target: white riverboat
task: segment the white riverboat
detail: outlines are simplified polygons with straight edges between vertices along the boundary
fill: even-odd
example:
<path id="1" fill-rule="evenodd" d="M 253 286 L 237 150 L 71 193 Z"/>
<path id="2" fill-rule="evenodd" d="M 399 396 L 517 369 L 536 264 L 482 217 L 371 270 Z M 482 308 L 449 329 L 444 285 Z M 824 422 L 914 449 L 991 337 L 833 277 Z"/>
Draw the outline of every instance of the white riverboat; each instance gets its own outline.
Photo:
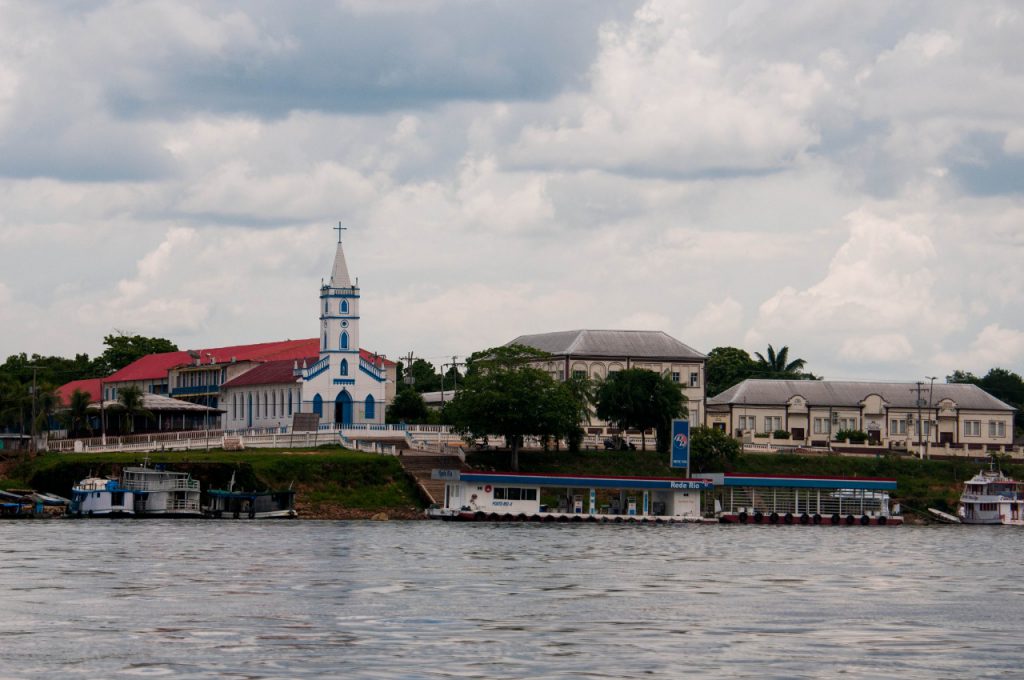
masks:
<path id="1" fill-rule="evenodd" d="M 154 517 L 202 517 L 200 484 L 198 480 L 192 479 L 189 473 L 170 471 L 159 466 L 153 467 L 143 466 L 141 467 L 127 467 L 123 469 L 120 481 L 122 487 L 134 493 L 134 507 L 136 516 Z"/>
<path id="2" fill-rule="evenodd" d="M 962 523 L 967 524 L 1015 525 L 1019 526 L 1024 525 L 1024 483 L 1005 476 L 999 469 L 991 469 L 987 471 L 982 471 L 966 482 L 960 500 L 958 515 Z"/>
<path id="3" fill-rule="evenodd" d="M 135 495 L 133 491 L 122 487 L 117 479 L 94 477 L 89 477 L 82 480 L 72 488 L 72 497 L 68 515 L 76 517 L 116 517 L 133 516 L 135 512 L 134 507 Z"/>

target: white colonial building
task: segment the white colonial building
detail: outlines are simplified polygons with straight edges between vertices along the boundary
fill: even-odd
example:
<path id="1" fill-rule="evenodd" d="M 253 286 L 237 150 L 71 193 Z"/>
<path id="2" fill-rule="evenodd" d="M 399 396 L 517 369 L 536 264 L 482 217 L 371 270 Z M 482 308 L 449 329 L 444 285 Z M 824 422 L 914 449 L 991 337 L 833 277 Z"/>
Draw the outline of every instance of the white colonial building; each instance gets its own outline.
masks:
<path id="1" fill-rule="evenodd" d="M 1012 446 L 1014 409 L 973 384 L 925 384 L 920 392 L 918 383 L 748 379 L 709 399 L 707 409 L 707 425 L 754 441 L 758 438 L 771 438 L 772 432 L 785 431 L 789 444 L 827 446 L 839 431 L 865 432 L 870 443 L 891 448 L 914 449 L 919 442 L 935 447 L 953 447 L 968 450 L 996 449 Z"/>

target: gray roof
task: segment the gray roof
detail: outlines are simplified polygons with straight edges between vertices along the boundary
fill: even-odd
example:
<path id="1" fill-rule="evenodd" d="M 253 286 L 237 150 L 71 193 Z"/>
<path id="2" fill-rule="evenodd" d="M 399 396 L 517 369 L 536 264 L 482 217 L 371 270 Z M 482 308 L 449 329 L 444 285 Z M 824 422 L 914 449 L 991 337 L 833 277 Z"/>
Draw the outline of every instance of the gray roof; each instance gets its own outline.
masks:
<path id="1" fill-rule="evenodd" d="M 708 407 L 733 404 L 764 405 L 784 405 L 792 396 L 800 395 L 812 406 L 857 407 L 869 395 L 876 394 L 882 397 L 889 407 L 904 408 L 916 408 L 917 391 L 915 383 L 796 380 L 748 379 L 707 400 Z M 947 398 L 953 401 L 959 409 L 998 410 L 1014 411 L 1012 407 L 972 384 L 957 384 L 935 383 L 932 392 L 930 402 L 934 405 Z M 926 382 L 921 393 L 922 399 L 928 399 L 929 386 Z"/>
<path id="2" fill-rule="evenodd" d="M 149 411 L 178 411 L 207 412 L 214 414 L 227 412 L 223 409 L 214 408 L 191 402 L 180 400 L 163 395 L 144 393 L 142 397 L 142 407 Z M 103 407 L 110 410 L 118 410 L 124 408 L 119 400 L 104 400 Z M 92 408 L 99 408 L 99 403 L 90 404 Z"/>
<path id="3" fill-rule="evenodd" d="M 641 359 L 691 360 L 706 360 L 705 355 L 661 331 L 617 330 L 589 330 L 585 329 L 519 336 L 509 343 L 527 345 L 554 355 L 588 357 L 627 357 Z"/>

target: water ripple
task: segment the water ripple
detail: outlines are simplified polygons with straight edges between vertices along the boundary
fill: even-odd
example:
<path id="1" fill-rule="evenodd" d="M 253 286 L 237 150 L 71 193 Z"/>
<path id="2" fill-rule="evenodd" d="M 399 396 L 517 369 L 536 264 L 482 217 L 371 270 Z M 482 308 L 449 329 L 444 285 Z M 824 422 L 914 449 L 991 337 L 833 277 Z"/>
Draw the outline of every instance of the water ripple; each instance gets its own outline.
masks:
<path id="1" fill-rule="evenodd" d="M 838 675 L 875 678 L 1004 677 L 1019 670 L 1018 633 L 1024 623 L 1023 589 L 1015 572 L 1024 532 L 993 528 L 828 529 L 700 526 L 623 526 L 334 522 L 246 523 L 151 521 L 0 523 L 0 680 L 40 677 L 299 678 L 673 678 L 690 675 L 772 678 L 805 678 Z"/>

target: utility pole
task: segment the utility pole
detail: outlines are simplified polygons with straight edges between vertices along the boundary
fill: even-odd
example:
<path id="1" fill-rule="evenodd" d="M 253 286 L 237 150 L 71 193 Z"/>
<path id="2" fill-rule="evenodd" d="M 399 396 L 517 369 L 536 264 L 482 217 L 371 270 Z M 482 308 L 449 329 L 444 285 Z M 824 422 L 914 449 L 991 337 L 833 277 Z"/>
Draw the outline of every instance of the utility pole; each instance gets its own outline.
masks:
<path id="1" fill-rule="evenodd" d="M 414 353 L 411 349 L 408 354 L 403 358 L 405 362 L 405 367 L 403 379 L 404 384 L 411 386 L 414 386 L 415 382 L 415 377 L 411 374 L 411 369 L 414 359 Z"/>
<path id="2" fill-rule="evenodd" d="M 928 405 L 929 415 L 929 421 L 932 422 L 933 414 L 933 388 L 936 377 L 934 376 L 924 376 L 930 380 L 929 389 Z M 933 435 L 931 424 L 929 427 L 929 447 L 932 440 L 937 438 L 937 433 Z M 934 420 L 937 431 L 937 415 Z"/>
<path id="3" fill-rule="evenodd" d="M 31 410 L 30 433 L 30 453 L 34 456 L 37 450 L 35 434 L 36 428 L 36 404 L 37 382 L 37 365 L 31 365 L 33 372 L 33 376 L 31 390 Z"/>
<path id="4" fill-rule="evenodd" d="M 918 418 L 917 419 L 917 429 L 919 453 L 919 458 L 924 459 L 923 439 L 922 408 L 923 401 L 921 397 L 921 393 L 923 386 L 923 382 L 917 380 L 916 385 Z"/>

